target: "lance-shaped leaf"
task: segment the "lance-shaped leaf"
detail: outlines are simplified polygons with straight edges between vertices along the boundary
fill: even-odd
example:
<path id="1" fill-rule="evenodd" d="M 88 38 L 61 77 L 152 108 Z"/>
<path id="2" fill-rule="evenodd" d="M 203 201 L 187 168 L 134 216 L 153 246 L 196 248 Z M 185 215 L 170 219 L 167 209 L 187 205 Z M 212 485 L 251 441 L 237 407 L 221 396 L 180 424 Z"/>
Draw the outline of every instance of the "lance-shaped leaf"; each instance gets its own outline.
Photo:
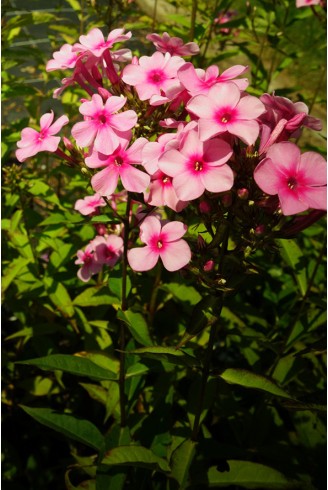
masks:
<path id="1" fill-rule="evenodd" d="M 140 313 L 129 310 L 123 311 L 119 310 L 117 314 L 117 318 L 125 323 L 129 327 L 130 332 L 137 342 L 138 342 L 142 345 L 147 346 L 152 346 L 153 343 L 150 337 L 149 330 L 146 320 L 144 318 Z"/>
<path id="2" fill-rule="evenodd" d="M 207 475 L 203 477 L 206 484 L 206 488 L 226 488 L 231 485 L 235 485 L 242 488 L 251 489 L 272 490 L 293 489 L 297 490 L 306 489 L 310 490 L 312 487 L 306 482 L 291 480 L 279 471 L 275 469 L 265 465 L 248 461 L 227 460 L 227 470 L 223 471 L 218 471 L 216 467 L 212 467 L 208 470 Z M 202 484 L 202 477 L 196 476 L 192 483 Z"/>
<path id="3" fill-rule="evenodd" d="M 195 357 L 185 352 L 180 349 L 176 349 L 172 347 L 152 346 L 154 347 L 149 347 L 137 349 L 132 351 L 127 351 L 127 354 L 131 353 L 139 356 L 157 360 L 158 361 L 168 362 L 174 364 L 188 366 L 192 367 L 201 365 L 200 361 Z"/>
<path id="4" fill-rule="evenodd" d="M 187 484 L 189 475 L 189 469 L 195 455 L 196 449 L 196 442 L 189 440 L 186 440 L 176 448 L 172 454 L 171 461 L 171 465 L 172 469 L 171 476 L 176 479 L 180 486 L 181 490 L 185 488 Z"/>
<path id="5" fill-rule="evenodd" d="M 159 471 L 166 473 L 166 472 L 170 472 L 170 468 L 166 460 L 154 454 L 151 450 L 141 446 L 121 446 L 112 449 L 106 453 L 101 463 L 107 465 L 113 466 L 118 465 L 125 465 L 137 466 Z"/>
<path id="6" fill-rule="evenodd" d="M 281 388 L 273 381 L 269 378 L 251 372 L 246 370 L 240 369 L 229 368 L 222 372 L 219 376 L 221 378 L 225 381 L 229 383 L 239 385 L 248 388 L 260 390 L 271 394 L 276 396 L 290 399 L 292 398 L 285 390 Z"/>
<path id="7" fill-rule="evenodd" d="M 73 304 L 77 306 L 85 307 L 94 306 L 109 305 L 120 304 L 117 298 L 108 294 L 107 288 L 91 287 L 86 289 L 79 295 L 73 300 Z"/>
<path id="8" fill-rule="evenodd" d="M 306 260 L 302 251 L 297 244 L 295 240 L 289 239 L 279 239 L 278 241 L 281 247 L 281 254 L 285 262 L 291 267 L 300 292 L 303 297 L 306 293 L 307 289 L 306 264 Z"/>
<path id="9" fill-rule="evenodd" d="M 118 376 L 113 372 L 106 369 L 94 363 L 89 358 L 70 355 L 60 354 L 54 354 L 49 356 L 17 362 L 20 364 L 32 365 L 44 370 L 60 370 L 74 375 L 85 376 L 97 380 L 117 380 Z"/>
<path id="10" fill-rule="evenodd" d="M 61 433 L 70 438 L 78 441 L 97 450 L 100 448 L 104 441 L 103 437 L 98 428 L 89 421 L 84 419 L 80 419 L 68 414 L 59 413 L 47 408 L 33 408 L 21 405 L 19 406 L 29 415 L 42 424 Z"/>

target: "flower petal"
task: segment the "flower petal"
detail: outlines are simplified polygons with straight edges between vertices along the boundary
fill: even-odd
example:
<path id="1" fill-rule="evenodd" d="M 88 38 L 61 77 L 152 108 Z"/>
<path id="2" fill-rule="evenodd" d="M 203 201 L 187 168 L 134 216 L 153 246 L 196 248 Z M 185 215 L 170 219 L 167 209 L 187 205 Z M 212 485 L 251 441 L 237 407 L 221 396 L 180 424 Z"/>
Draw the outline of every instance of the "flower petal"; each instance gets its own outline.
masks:
<path id="1" fill-rule="evenodd" d="M 159 254 L 155 253 L 149 246 L 138 248 L 133 248 L 127 252 L 128 261 L 131 268 L 135 271 L 140 272 L 147 271 L 155 267 L 157 263 L 159 258 Z"/>
<path id="2" fill-rule="evenodd" d="M 191 251 L 188 244 L 185 240 L 179 240 L 168 244 L 171 246 L 167 246 L 164 251 L 160 252 L 160 256 L 163 262 L 164 267 L 169 271 L 175 271 L 181 269 L 189 263 L 191 259 Z"/>

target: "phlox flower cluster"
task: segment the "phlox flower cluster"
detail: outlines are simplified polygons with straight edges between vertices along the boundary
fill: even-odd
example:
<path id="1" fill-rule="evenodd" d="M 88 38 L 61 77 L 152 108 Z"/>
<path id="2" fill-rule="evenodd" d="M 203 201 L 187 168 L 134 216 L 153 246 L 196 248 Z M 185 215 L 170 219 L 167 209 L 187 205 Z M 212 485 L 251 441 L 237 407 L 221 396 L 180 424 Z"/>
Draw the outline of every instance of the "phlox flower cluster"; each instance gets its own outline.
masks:
<path id="1" fill-rule="evenodd" d="M 72 166 L 83 169 L 89 176 L 94 194 L 77 199 L 75 209 L 86 217 L 106 212 L 122 222 L 115 230 L 102 225 L 101 231 L 85 248 L 77 252 L 78 277 L 84 282 L 99 273 L 103 266 L 114 267 L 124 254 L 124 244 L 128 244 L 127 261 L 135 272 L 149 271 L 160 261 L 168 271 L 178 271 L 194 263 L 206 274 L 215 274 L 217 263 L 214 248 L 202 237 L 195 239 L 189 224 L 203 225 L 214 243 L 217 229 L 227 220 L 238 251 L 251 247 L 255 249 L 270 240 L 284 217 L 310 210 L 326 210 L 326 163 L 322 156 L 313 152 L 301 153 L 295 142 L 289 141 L 298 137 L 303 126 L 320 131 L 321 121 L 310 116 L 306 104 L 268 93 L 258 97 L 248 95 L 247 66 L 235 65 L 221 72 L 215 64 L 201 69 L 186 59 L 200 52 L 197 44 L 164 34 L 151 33 L 146 37 L 156 48 L 152 55 L 136 57 L 120 44 L 129 40 L 133 34 L 122 29 L 115 29 L 105 38 L 101 30 L 95 27 L 74 45 L 66 44 L 56 51 L 46 67 L 47 71 L 72 70 L 71 76 L 63 78 L 61 87 L 55 91 L 54 97 L 58 97 L 69 86 L 79 85 L 87 93 L 79 108 L 81 120 L 70 128 L 73 141 L 63 137 L 64 149 L 59 148 L 60 136 L 55 136 L 69 121 L 65 115 L 53 122 L 53 112 L 41 116 L 39 132 L 31 128 L 23 129 L 16 154 L 18 160 L 23 161 L 41 151 L 54 152 Z M 117 205 L 122 202 L 129 206 L 123 218 Z"/>

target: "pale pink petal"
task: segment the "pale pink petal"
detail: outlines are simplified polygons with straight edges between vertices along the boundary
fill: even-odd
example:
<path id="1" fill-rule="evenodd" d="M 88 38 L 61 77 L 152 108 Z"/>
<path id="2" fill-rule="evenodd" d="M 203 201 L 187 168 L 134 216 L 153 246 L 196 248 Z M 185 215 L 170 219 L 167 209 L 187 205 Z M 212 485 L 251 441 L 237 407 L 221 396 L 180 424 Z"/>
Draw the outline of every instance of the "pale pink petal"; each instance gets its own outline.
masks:
<path id="1" fill-rule="evenodd" d="M 72 128 L 72 135 L 76 141 L 78 146 L 82 147 L 86 147 L 90 146 L 93 142 L 97 134 L 97 127 L 90 121 L 83 121 L 75 124 Z"/>
<path id="2" fill-rule="evenodd" d="M 289 189 L 288 186 L 284 186 L 279 190 L 278 194 L 282 212 L 285 216 L 296 214 L 304 211 L 310 208 L 308 204 L 299 200 L 297 193 L 293 190 Z"/>
<path id="3" fill-rule="evenodd" d="M 240 99 L 240 92 L 237 86 L 232 82 L 224 82 L 214 86 L 210 89 L 208 93 L 208 97 L 212 100 L 212 103 L 216 108 L 221 107 L 229 107 L 229 109 L 235 108 L 238 103 Z"/>
<path id="4" fill-rule="evenodd" d="M 141 163 L 142 159 L 142 152 L 145 145 L 148 141 L 145 137 L 141 137 L 136 140 L 135 141 L 126 152 L 129 160 L 129 163 Z"/>
<path id="5" fill-rule="evenodd" d="M 96 137 L 94 143 L 94 148 L 98 151 L 106 155 L 111 155 L 118 147 L 120 142 L 115 132 L 109 126 L 105 125 L 101 125 L 98 129 Z"/>
<path id="6" fill-rule="evenodd" d="M 306 181 L 307 184 L 313 186 L 321 186 L 327 184 L 327 163 L 325 159 L 319 154 L 311 151 L 312 152 L 307 152 L 301 155 L 301 161 L 299 167 L 300 173 L 301 171 L 302 181 Z"/>
<path id="7" fill-rule="evenodd" d="M 60 117 L 49 127 L 48 132 L 48 134 L 53 135 L 59 132 L 65 124 L 66 125 L 69 121 L 69 120 L 67 116 L 64 115 Z"/>
<path id="8" fill-rule="evenodd" d="M 248 70 L 248 66 L 239 65 L 235 65 L 233 66 L 222 72 L 222 73 L 219 78 L 220 78 L 221 81 L 226 80 L 232 79 L 240 75 L 246 71 Z"/>
<path id="9" fill-rule="evenodd" d="M 178 151 L 173 149 L 174 150 L 169 150 L 161 155 L 158 162 L 158 165 L 161 171 L 167 175 L 173 177 L 179 174 L 184 167 L 187 160 L 185 156 Z"/>
<path id="10" fill-rule="evenodd" d="M 296 174 L 299 165 L 301 160 L 301 153 L 299 148 L 295 144 L 288 142 L 282 142 L 274 144 L 270 147 L 268 151 L 266 156 L 272 160 L 277 167 L 287 174 Z"/>
<path id="11" fill-rule="evenodd" d="M 52 111 L 49 113 L 47 113 L 41 116 L 40 121 L 40 129 L 43 130 L 48 129 L 52 122 L 54 118 L 54 112 Z"/>
<path id="12" fill-rule="evenodd" d="M 159 219 L 154 216 L 148 216 L 142 223 L 140 226 L 140 237 L 141 241 L 147 244 L 149 244 L 151 240 L 154 235 L 159 235 L 161 231 L 161 224 L 159 220 Z"/>
<path id="13" fill-rule="evenodd" d="M 274 195 L 278 193 L 279 189 L 284 186 L 286 179 L 280 172 L 275 165 L 273 161 L 269 158 L 264 158 L 257 166 L 254 171 L 254 180 L 261 190 L 270 195 Z"/>
<path id="14" fill-rule="evenodd" d="M 27 127 L 28 128 L 24 128 L 21 132 L 21 140 L 16 143 L 19 148 L 23 148 L 29 146 L 34 142 L 38 140 L 40 133 L 37 131 L 31 128 Z"/>
<path id="15" fill-rule="evenodd" d="M 102 111 L 104 106 L 102 97 L 98 94 L 94 94 L 92 97 L 91 101 L 87 101 L 83 103 L 82 104 L 79 109 L 79 112 L 85 116 L 87 116 L 91 117 L 98 113 L 98 112 Z"/>
<path id="16" fill-rule="evenodd" d="M 180 150 L 183 155 L 187 157 L 190 155 L 202 155 L 203 153 L 203 148 L 204 144 L 199 139 L 198 135 L 198 131 L 192 130 L 187 133 L 181 146 Z"/>
<path id="17" fill-rule="evenodd" d="M 89 31 L 87 35 L 81 35 L 79 38 L 80 43 L 84 46 L 89 47 L 87 48 L 92 48 L 105 42 L 105 40 L 101 30 L 98 28 L 94 28 Z"/>
<path id="18" fill-rule="evenodd" d="M 163 262 L 164 267 L 169 271 L 175 271 L 181 269 L 189 263 L 191 259 L 191 251 L 186 241 L 182 240 L 178 240 L 177 242 L 171 242 L 161 253 L 160 251 L 160 256 Z"/>
<path id="19" fill-rule="evenodd" d="M 130 266 L 134 271 L 141 272 L 150 270 L 155 267 L 157 263 L 160 255 L 153 251 L 148 245 L 144 247 L 130 249 L 127 253 L 128 261 Z"/>
<path id="20" fill-rule="evenodd" d="M 124 97 L 112 96 L 108 98 L 105 103 L 105 108 L 108 112 L 112 113 L 116 112 L 122 108 L 125 104 L 127 99 Z"/>
<path id="21" fill-rule="evenodd" d="M 327 190 L 326 186 L 321 186 L 319 187 L 312 187 L 302 188 L 300 193 L 302 201 L 306 202 L 310 208 L 325 210 L 327 209 Z"/>
<path id="22" fill-rule="evenodd" d="M 30 146 L 16 150 L 16 157 L 18 161 L 22 162 L 26 160 L 28 158 L 37 154 L 39 150 L 39 146 L 37 145 L 33 146 Z"/>
<path id="23" fill-rule="evenodd" d="M 165 243 L 166 241 L 170 242 L 175 241 L 181 238 L 185 234 L 187 230 L 187 226 L 183 223 L 178 221 L 172 221 L 174 222 L 169 222 L 165 224 L 162 228 L 162 232 L 163 236 L 165 233 Z"/>
<path id="24" fill-rule="evenodd" d="M 220 124 L 214 120 L 212 119 L 201 119 L 198 121 L 199 133 L 199 140 L 204 141 L 208 140 L 214 136 L 215 136 L 226 131 L 227 130 L 226 125 L 222 124 Z"/>
<path id="25" fill-rule="evenodd" d="M 134 127 L 137 121 L 138 117 L 134 110 L 128 110 L 121 113 L 116 114 L 112 115 L 110 122 L 111 126 L 115 129 L 119 131 L 124 131 L 124 132 Z"/>
<path id="26" fill-rule="evenodd" d="M 173 185 L 177 195 L 180 200 L 185 201 L 189 201 L 195 199 L 199 197 L 204 193 L 205 189 L 204 185 L 198 175 L 195 175 L 188 171 L 184 171 L 186 172 L 181 172 L 173 178 Z"/>
<path id="27" fill-rule="evenodd" d="M 109 156 L 96 151 L 93 151 L 90 156 L 86 157 L 85 160 L 86 165 L 90 168 L 95 168 L 104 167 L 110 164 L 112 160 Z"/>
<path id="28" fill-rule="evenodd" d="M 209 119 L 214 117 L 215 111 L 213 106 L 213 102 L 209 99 L 207 95 L 200 94 L 195 96 L 187 103 L 186 108 L 188 111 L 200 118 L 205 118 Z"/>
<path id="29" fill-rule="evenodd" d="M 217 138 L 204 142 L 204 159 L 208 164 L 210 166 L 214 166 L 221 165 L 227 162 L 233 153 L 231 146 L 227 142 Z"/>
<path id="30" fill-rule="evenodd" d="M 91 180 L 91 183 L 93 190 L 102 196 L 108 196 L 114 193 L 116 189 L 118 183 L 119 173 L 115 166 L 111 166 L 102 170 L 94 175 Z"/>
<path id="31" fill-rule="evenodd" d="M 160 95 L 160 87 L 152 83 L 146 82 L 144 82 L 144 83 L 136 85 L 135 87 L 137 91 L 139 98 L 143 101 L 150 99 L 153 95 Z"/>
<path id="32" fill-rule="evenodd" d="M 226 126 L 229 133 L 239 137 L 242 141 L 248 145 L 254 144 L 259 134 L 259 124 L 254 120 L 239 120 L 228 123 Z"/>
<path id="33" fill-rule="evenodd" d="M 123 165 L 120 169 L 120 174 L 123 187 L 127 190 L 131 192 L 135 192 L 140 193 L 145 191 L 148 186 L 150 182 L 150 176 L 146 173 L 142 171 L 137 169 L 130 165 Z"/>
<path id="34" fill-rule="evenodd" d="M 130 64 L 124 68 L 122 76 L 122 80 L 127 84 L 134 86 L 138 84 L 143 83 L 145 79 L 145 74 L 144 70 L 141 66 L 137 65 Z"/>
<path id="35" fill-rule="evenodd" d="M 206 189 L 211 192 L 223 192 L 231 189 L 233 185 L 234 180 L 233 171 L 228 165 L 225 164 L 218 167 L 210 167 L 207 172 L 201 173 L 201 179 Z"/>
<path id="36" fill-rule="evenodd" d="M 251 120 L 256 118 L 260 116 L 265 111 L 265 107 L 263 103 L 256 97 L 250 96 L 246 96 L 241 98 L 238 104 L 238 118 L 245 120 Z"/>
<path id="37" fill-rule="evenodd" d="M 55 152 L 57 149 L 60 142 L 60 137 L 53 136 L 49 136 L 43 140 L 40 145 L 39 151 L 44 151 Z"/>

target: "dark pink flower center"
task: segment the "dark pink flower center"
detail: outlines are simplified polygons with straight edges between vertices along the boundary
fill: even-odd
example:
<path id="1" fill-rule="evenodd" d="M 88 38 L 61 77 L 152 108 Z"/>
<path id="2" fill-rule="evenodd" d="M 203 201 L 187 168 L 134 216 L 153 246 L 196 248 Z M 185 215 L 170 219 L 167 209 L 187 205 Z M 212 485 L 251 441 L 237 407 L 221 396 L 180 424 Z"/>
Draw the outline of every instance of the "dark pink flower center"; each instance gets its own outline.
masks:
<path id="1" fill-rule="evenodd" d="M 194 163 L 194 170 L 198 172 L 202 171 L 203 169 L 203 162 L 198 160 L 197 159 Z"/>
<path id="2" fill-rule="evenodd" d="M 163 244 L 161 240 L 158 240 L 157 244 L 157 248 L 160 249 L 163 247 Z"/>
<path id="3" fill-rule="evenodd" d="M 162 177 L 162 181 L 164 185 L 165 184 L 172 182 L 171 181 L 170 177 L 169 177 L 165 175 L 165 176 Z"/>
<path id="4" fill-rule="evenodd" d="M 121 167 L 123 165 L 124 161 L 122 157 L 120 156 L 118 156 L 116 157 L 114 162 L 116 166 Z"/>
<path id="5" fill-rule="evenodd" d="M 289 177 L 287 183 L 287 184 L 289 188 L 289 189 L 293 190 L 297 185 L 297 181 L 295 177 Z"/>
<path id="6" fill-rule="evenodd" d="M 106 124 L 107 120 L 107 118 L 105 114 L 100 114 L 98 118 L 100 123 L 105 124 Z"/>
<path id="7" fill-rule="evenodd" d="M 165 240 L 165 235 L 163 236 L 162 234 L 158 234 L 153 236 L 150 241 L 150 246 L 153 252 L 159 253 L 159 252 L 164 250 L 166 246 L 167 242 Z"/>
<path id="8" fill-rule="evenodd" d="M 104 252 L 104 254 L 107 259 L 111 259 L 115 258 L 116 254 L 112 249 L 113 248 L 107 247 L 106 248 Z"/>
<path id="9" fill-rule="evenodd" d="M 148 81 L 157 85 L 158 85 L 163 81 L 166 79 L 165 75 L 162 70 L 153 70 L 149 73 L 148 77 Z"/>
<path id="10" fill-rule="evenodd" d="M 42 141 L 46 138 L 47 134 L 47 130 L 41 130 L 37 138 L 37 141 L 41 142 Z"/>
<path id="11" fill-rule="evenodd" d="M 85 254 L 83 258 L 83 261 L 85 265 L 90 265 L 92 263 L 93 259 L 93 255 L 89 252 L 85 252 Z"/>
<path id="12" fill-rule="evenodd" d="M 225 124 L 226 123 L 230 121 L 231 117 L 231 113 L 224 113 L 221 117 L 221 122 Z"/>

